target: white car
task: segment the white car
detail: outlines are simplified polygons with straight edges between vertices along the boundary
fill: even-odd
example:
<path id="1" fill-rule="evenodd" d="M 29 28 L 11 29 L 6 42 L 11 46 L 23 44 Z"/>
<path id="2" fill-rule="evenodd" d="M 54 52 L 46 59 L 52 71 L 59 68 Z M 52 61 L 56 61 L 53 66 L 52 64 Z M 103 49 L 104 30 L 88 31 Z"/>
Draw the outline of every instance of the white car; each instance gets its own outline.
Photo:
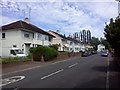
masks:
<path id="1" fill-rule="evenodd" d="M 11 48 L 10 51 L 10 56 L 13 57 L 26 57 L 26 56 L 22 51 L 21 49 L 17 48 Z"/>
<path id="2" fill-rule="evenodd" d="M 106 58 L 109 54 L 108 50 L 102 50 L 101 52 L 101 56 L 106 56 Z"/>

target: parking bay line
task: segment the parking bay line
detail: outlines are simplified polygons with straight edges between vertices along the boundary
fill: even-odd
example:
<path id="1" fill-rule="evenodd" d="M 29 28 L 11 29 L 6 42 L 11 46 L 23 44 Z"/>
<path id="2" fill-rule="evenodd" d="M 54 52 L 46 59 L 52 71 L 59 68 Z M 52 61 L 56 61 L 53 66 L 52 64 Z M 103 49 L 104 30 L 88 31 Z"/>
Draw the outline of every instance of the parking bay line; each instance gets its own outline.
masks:
<path id="1" fill-rule="evenodd" d="M 42 80 L 49 77 L 54 75 L 63 71 L 65 69 L 61 69 L 55 72 L 45 76 L 41 78 Z"/>
<path id="2" fill-rule="evenodd" d="M 68 66 L 70 68 L 75 66 L 79 63 L 75 63 L 75 64 Z"/>

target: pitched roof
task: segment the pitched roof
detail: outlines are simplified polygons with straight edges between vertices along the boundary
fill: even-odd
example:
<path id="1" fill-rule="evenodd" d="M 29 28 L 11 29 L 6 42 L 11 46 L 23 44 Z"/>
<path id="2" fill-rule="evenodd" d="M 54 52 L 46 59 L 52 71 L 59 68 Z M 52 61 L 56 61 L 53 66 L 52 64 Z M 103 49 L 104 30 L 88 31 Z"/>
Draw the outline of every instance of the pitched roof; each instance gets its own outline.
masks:
<path id="1" fill-rule="evenodd" d="M 42 34 L 48 35 L 54 37 L 54 36 L 43 30 L 34 25 L 26 23 L 26 22 L 20 20 L 15 22 L 2 26 L 2 30 L 6 30 L 15 29 L 21 28 L 19 29 L 26 29 L 32 31 L 38 32 Z"/>
<path id="2" fill-rule="evenodd" d="M 52 31 L 50 32 L 52 32 L 64 39 L 66 39 L 68 38 L 56 32 Z"/>
<path id="3" fill-rule="evenodd" d="M 67 37 L 68 40 L 73 41 L 79 43 L 81 42 L 73 38 L 69 37 Z"/>
<path id="4" fill-rule="evenodd" d="M 79 43 L 81 43 L 79 41 L 73 38 L 69 37 L 65 37 L 65 36 L 53 31 L 50 31 L 56 34 L 62 38 L 65 39 L 72 41 Z"/>

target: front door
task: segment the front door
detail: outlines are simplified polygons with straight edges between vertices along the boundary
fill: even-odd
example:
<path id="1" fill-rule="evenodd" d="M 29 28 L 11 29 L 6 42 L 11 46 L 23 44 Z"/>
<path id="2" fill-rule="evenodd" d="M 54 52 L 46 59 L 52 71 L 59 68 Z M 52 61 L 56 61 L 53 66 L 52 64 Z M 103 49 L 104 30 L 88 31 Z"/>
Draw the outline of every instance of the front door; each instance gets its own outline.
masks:
<path id="1" fill-rule="evenodd" d="M 25 54 L 28 55 L 29 55 L 30 44 L 25 44 Z"/>

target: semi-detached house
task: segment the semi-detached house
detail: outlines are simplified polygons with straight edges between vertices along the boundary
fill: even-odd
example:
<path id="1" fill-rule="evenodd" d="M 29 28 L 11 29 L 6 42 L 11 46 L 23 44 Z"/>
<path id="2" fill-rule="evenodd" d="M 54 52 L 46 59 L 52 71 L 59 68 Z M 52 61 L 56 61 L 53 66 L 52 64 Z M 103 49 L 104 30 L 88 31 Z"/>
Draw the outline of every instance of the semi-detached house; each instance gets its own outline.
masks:
<path id="1" fill-rule="evenodd" d="M 80 51 L 82 46 L 81 47 L 82 44 L 78 41 L 77 40 L 70 37 L 67 37 L 63 35 L 58 33 L 59 32 L 49 31 L 49 33 L 55 36 L 53 39 L 53 44 L 58 44 L 59 46 L 58 50 L 61 51 L 66 51 L 73 52 L 71 51 L 75 52 L 79 52 Z"/>
<path id="2" fill-rule="evenodd" d="M 54 36 L 43 30 L 34 25 L 31 24 L 25 21 L 19 20 L 21 21 L 18 21 L 2 26 L 2 29 L 0 31 L 2 35 L 1 42 L 0 56 L 9 56 L 10 52 L 9 49 L 13 47 L 16 47 L 20 49 L 27 55 L 29 54 L 29 48 L 31 47 L 35 47 L 43 45 L 44 46 L 48 46 L 52 44 L 52 39 Z"/>

